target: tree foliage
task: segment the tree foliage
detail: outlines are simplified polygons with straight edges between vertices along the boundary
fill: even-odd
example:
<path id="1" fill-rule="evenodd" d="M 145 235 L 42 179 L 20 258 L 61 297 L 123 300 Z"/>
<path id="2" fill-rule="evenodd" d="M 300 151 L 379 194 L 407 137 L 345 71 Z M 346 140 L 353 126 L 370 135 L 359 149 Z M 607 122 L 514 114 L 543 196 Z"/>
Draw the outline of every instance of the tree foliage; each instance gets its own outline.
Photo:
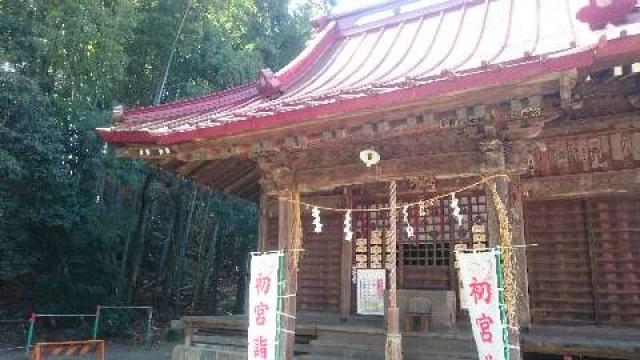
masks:
<path id="1" fill-rule="evenodd" d="M 163 102 L 197 95 L 254 80 L 257 70 L 264 67 L 279 69 L 301 50 L 309 34 L 312 5 L 290 10 L 286 0 L 0 0 L 0 33 L 5 34 L 0 46 L 0 255 L 0 308 L 10 311 L 85 311 L 100 303 L 151 303 L 176 316 L 185 311 L 210 313 L 241 308 L 242 299 L 223 297 L 228 293 L 235 295 L 244 283 L 246 253 L 255 246 L 257 225 L 255 205 L 208 191 L 182 179 L 137 162 L 116 158 L 113 150 L 99 140 L 92 129 L 110 124 L 110 110 L 114 105 L 143 106 L 153 104 L 169 61 L 166 83 L 159 100 Z M 184 17 L 184 27 L 178 32 L 179 24 Z"/>

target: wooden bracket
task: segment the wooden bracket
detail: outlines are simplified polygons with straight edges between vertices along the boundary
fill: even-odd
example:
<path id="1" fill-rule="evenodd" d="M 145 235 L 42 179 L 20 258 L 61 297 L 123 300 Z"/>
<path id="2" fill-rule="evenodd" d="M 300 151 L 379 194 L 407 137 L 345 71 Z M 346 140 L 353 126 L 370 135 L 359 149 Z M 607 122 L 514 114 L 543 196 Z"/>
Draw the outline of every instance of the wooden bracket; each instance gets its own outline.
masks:
<path id="1" fill-rule="evenodd" d="M 572 109 L 573 99 L 573 95 L 577 82 L 578 74 L 577 69 L 573 69 L 566 72 L 561 75 L 559 80 L 560 84 L 560 89 L 561 105 L 563 109 L 568 110 Z"/>

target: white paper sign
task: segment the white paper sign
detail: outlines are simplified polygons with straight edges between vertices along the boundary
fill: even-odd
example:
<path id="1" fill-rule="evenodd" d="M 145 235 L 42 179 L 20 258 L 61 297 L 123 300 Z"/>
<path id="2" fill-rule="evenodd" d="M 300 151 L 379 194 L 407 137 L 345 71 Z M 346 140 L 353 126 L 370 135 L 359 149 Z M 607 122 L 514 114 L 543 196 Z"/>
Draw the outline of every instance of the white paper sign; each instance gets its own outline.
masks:
<path id="1" fill-rule="evenodd" d="M 276 356 L 275 351 L 276 347 L 278 287 L 279 253 L 254 256 L 251 259 L 251 274 L 249 296 L 248 359 L 257 360 L 275 360 Z"/>
<path id="2" fill-rule="evenodd" d="M 457 257 L 460 264 L 460 275 L 463 285 L 460 295 L 462 301 L 467 303 L 473 332 L 480 360 L 504 360 L 504 351 L 503 328 L 501 318 L 496 262 L 496 254 L 492 252 L 483 252 L 481 253 L 458 253 Z"/>
<path id="3" fill-rule="evenodd" d="M 358 269 L 357 274 L 357 313 L 363 315 L 384 315 L 384 296 L 386 284 L 386 273 L 385 269 Z"/>

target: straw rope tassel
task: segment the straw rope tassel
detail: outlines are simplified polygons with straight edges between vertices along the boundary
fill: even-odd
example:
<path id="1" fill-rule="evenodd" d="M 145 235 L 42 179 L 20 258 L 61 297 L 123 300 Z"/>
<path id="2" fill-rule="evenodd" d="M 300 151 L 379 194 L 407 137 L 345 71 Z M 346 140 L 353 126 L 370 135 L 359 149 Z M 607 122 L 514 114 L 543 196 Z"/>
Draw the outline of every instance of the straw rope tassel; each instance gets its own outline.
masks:
<path id="1" fill-rule="evenodd" d="M 507 316 L 509 325 L 513 328 L 519 327 L 516 315 L 517 288 L 514 274 L 515 270 L 511 232 L 508 212 L 498 192 L 495 181 L 489 185 L 491 192 L 499 223 L 499 232 L 503 273 L 505 301 L 507 309 Z"/>
<path id="2" fill-rule="evenodd" d="M 300 194 L 298 191 L 294 191 L 292 195 L 292 217 L 291 228 L 290 232 L 292 241 L 291 246 L 292 249 L 303 249 L 302 238 L 302 224 L 301 217 Z M 293 269 L 297 270 L 301 253 L 296 251 L 291 254 L 291 260 L 293 265 Z"/>

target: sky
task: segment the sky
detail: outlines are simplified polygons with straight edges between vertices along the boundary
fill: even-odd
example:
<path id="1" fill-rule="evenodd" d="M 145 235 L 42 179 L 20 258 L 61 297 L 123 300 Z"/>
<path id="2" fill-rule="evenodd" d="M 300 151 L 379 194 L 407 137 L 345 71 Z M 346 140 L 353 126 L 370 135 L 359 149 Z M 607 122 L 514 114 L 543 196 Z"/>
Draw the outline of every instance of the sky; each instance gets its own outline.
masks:
<path id="1" fill-rule="evenodd" d="M 341 13 L 355 9 L 365 7 L 374 4 L 389 1 L 387 0 L 336 0 L 336 7 L 331 11 L 335 14 Z M 294 7 L 300 4 L 303 4 L 309 0 L 291 0 L 290 6 Z M 445 0 L 415 0 L 418 2 L 426 4 L 431 4 L 440 2 Z"/>
<path id="2" fill-rule="evenodd" d="M 339 13 L 351 10 L 358 8 L 365 7 L 372 4 L 378 3 L 386 0 L 337 0 L 337 4 L 333 12 L 335 13 Z M 293 7 L 306 2 L 306 0 L 291 0 L 290 5 Z"/>

